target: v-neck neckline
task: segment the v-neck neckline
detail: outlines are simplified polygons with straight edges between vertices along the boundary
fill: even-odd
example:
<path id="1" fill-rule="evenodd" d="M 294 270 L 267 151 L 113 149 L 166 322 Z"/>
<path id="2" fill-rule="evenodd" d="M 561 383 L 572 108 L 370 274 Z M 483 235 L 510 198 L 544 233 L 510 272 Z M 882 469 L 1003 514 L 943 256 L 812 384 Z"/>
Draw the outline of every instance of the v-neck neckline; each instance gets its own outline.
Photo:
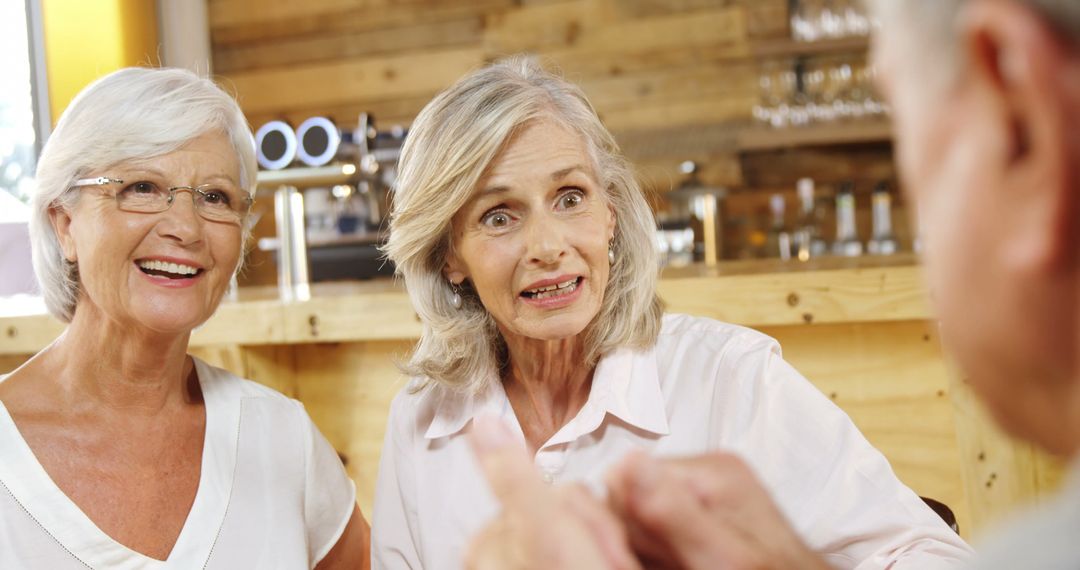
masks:
<path id="1" fill-rule="evenodd" d="M 0 402 L 0 462 L 0 481 L 28 514 L 63 547 L 90 568 L 117 570 L 181 568 L 204 568 L 225 518 L 233 484 L 240 417 L 240 400 L 228 397 L 229 387 L 221 382 L 205 363 L 193 357 L 204 400 L 206 419 L 199 482 L 194 500 L 167 560 L 158 560 L 123 545 L 101 530 L 54 482 L 23 438 L 6 407 Z"/>

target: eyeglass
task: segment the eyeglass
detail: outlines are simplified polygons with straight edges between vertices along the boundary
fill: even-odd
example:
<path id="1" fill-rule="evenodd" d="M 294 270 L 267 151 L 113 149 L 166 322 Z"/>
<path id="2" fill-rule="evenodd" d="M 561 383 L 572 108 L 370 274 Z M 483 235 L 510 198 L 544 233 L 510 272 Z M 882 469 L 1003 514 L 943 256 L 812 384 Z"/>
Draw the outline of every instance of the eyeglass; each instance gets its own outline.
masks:
<path id="1" fill-rule="evenodd" d="M 186 190 L 191 194 L 196 210 L 203 218 L 211 221 L 237 223 L 241 222 L 249 213 L 254 200 L 250 195 L 238 189 L 216 184 L 207 184 L 196 186 L 178 186 L 165 188 L 151 181 L 138 181 L 123 187 L 113 195 L 120 210 L 139 213 L 157 213 L 165 211 L 171 207 L 177 191 Z M 123 185 L 125 181 L 121 179 L 106 177 L 77 179 L 71 186 L 76 187 L 103 186 L 112 184 Z"/>

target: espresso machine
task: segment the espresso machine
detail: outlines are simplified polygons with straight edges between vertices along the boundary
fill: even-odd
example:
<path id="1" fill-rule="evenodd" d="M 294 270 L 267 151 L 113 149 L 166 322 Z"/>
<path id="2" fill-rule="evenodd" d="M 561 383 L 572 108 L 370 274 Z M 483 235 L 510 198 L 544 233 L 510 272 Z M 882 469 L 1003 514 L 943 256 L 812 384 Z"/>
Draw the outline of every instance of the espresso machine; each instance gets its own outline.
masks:
<path id="1" fill-rule="evenodd" d="M 326 117 L 310 117 L 295 128 L 282 121 L 270 121 L 257 129 L 255 141 L 259 166 L 257 193 L 273 193 L 275 208 L 276 236 L 259 240 L 259 249 L 276 252 L 279 290 L 282 298 L 288 300 L 310 299 L 310 283 L 320 281 L 367 278 L 393 274 L 393 266 L 381 256 L 378 248 L 385 240 L 385 224 L 390 190 L 394 182 L 397 161 L 407 130 L 397 127 L 384 131 L 378 130 L 371 114 L 361 113 L 354 129 L 343 129 Z"/>

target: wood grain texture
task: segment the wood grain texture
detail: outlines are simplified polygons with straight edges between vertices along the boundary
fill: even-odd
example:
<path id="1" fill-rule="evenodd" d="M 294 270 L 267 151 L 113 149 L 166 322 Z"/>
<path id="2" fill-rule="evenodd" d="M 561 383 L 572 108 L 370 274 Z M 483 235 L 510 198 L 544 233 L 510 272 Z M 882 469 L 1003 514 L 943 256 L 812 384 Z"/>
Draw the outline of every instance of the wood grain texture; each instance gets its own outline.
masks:
<path id="1" fill-rule="evenodd" d="M 887 457 L 897 476 L 919 494 L 939 500 L 954 510 L 964 537 L 969 536 L 976 523 L 962 475 L 961 457 L 949 394 L 950 381 L 932 321 L 900 321 L 876 323 L 770 327 L 760 329 L 778 340 L 788 361 L 849 415 L 869 441 Z"/>
<path id="2" fill-rule="evenodd" d="M 698 275 L 693 268 L 675 271 L 660 280 L 659 293 L 671 311 L 695 314 L 750 326 L 850 322 L 869 322 L 928 319 L 929 315 L 919 269 L 913 266 L 849 268 L 790 271 L 809 268 L 758 263 L 721 265 L 721 271 L 746 271 L 753 268 L 787 268 L 785 273 L 726 274 L 706 271 Z M 214 316 L 191 336 L 191 347 L 231 344 L 254 345 L 418 339 L 422 327 L 401 284 L 390 279 L 365 283 L 316 286 L 312 300 L 300 302 L 284 302 L 272 299 L 255 299 L 223 303 Z M 58 336 L 64 328 L 47 314 L 0 319 L 0 332 L 15 329 L 15 336 L 0 335 L 0 354 L 29 354 L 41 349 Z"/>
<path id="3" fill-rule="evenodd" d="M 787 58 L 803 48 L 788 39 L 788 4 L 786 0 L 315 0 L 303 3 L 280 0 L 210 0 L 209 9 L 215 71 L 223 84 L 239 93 L 242 107 L 256 127 L 274 118 L 296 124 L 314 115 L 328 115 L 349 126 L 360 112 L 372 112 L 381 125 L 409 124 L 431 96 L 474 67 L 510 54 L 531 53 L 581 86 L 632 159 L 678 162 L 691 156 L 726 155 L 741 160 L 753 158 L 739 149 L 740 143 L 755 148 L 776 144 L 773 137 L 745 133 L 759 95 L 758 78 L 763 62 Z M 836 182 L 854 169 L 893 177 L 891 155 L 841 157 L 804 170 L 812 161 L 769 161 L 769 171 L 787 179 L 809 174 Z M 829 43 L 827 53 L 865 53 L 866 41 Z M 755 185 L 756 177 L 728 176 L 725 184 L 741 188 Z M 651 191 L 664 192 L 671 186 L 652 187 L 651 177 L 642 179 Z M 801 132 L 787 137 L 795 144 L 807 142 Z M 672 168 L 658 178 L 680 177 Z M 866 135 L 849 135 L 846 140 L 862 141 Z"/>
<path id="4" fill-rule="evenodd" d="M 426 95 L 431 96 L 483 62 L 482 51 L 474 48 L 458 48 L 435 52 L 349 59 L 294 68 L 277 68 L 230 74 L 228 78 L 245 112 L 254 114 L 301 106 L 324 105 L 339 105 L 358 100 Z"/>
<path id="5" fill-rule="evenodd" d="M 409 342 L 372 342 L 368 343 L 302 345 L 295 347 L 295 356 L 298 397 L 329 442 L 347 459 L 347 471 L 356 483 L 361 508 L 370 521 L 379 461 L 390 401 L 404 385 L 406 380 L 397 370 L 395 360 L 406 355 L 413 344 Z"/>
<path id="6" fill-rule="evenodd" d="M 999 428 L 965 382 L 962 375 L 954 369 L 950 375 L 950 390 L 963 476 L 973 517 L 981 523 L 980 529 L 1002 522 L 1019 509 L 1050 498 L 1059 486 L 1064 472 L 1064 463 L 1041 452 L 1029 443 L 1015 439 Z"/>

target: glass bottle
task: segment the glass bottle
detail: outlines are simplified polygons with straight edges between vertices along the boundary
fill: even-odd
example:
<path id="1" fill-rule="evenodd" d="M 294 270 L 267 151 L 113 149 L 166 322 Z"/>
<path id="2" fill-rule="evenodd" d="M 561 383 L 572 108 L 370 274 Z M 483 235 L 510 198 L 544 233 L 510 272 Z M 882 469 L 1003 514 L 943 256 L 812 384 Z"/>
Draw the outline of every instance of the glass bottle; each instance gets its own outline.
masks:
<path id="1" fill-rule="evenodd" d="M 881 181 L 875 188 L 872 197 L 872 238 L 867 244 L 868 253 L 875 255 L 891 255 L 896 253 L 898 249 L 898 243 L 892 231 L 891 212 L 891 196 L 887 183 Z"/>
<path id="2" fill-rule="evenodd" d="M 852 257 L 863 255 L 863 244 L 858 240 L 855 219 L 855 205 L 854 186 L 850 181 L 841 184 L 836 196 L 836 216 L 837 226 L 836 239 L 833 244 L 833 255 Z"/>
<path id="3" fill-rule="evenodd" d="M 815 200 L 815 188 L 813 178 L 800 178 L 797 183 L 797 193 L 800 203 L 800 213 L 794 237 L 793 250 L 796 257 L 801 261 L 806 261 L 813 257 L 818 257 L 826 254 L 827 250 L 826 242 L 822 238 L 821 221 Z"/>
<path id="4" fill-rule="evenodd" d="M 792 250 L 791 235 L 785 224 L 785 202 L 782 194 L 773 194 L 770 198 L 770 217 L 771 221 L 766 238 L 765 251 L 765 257 L 778 257 L 783 260 L 790 259 Z"/>

